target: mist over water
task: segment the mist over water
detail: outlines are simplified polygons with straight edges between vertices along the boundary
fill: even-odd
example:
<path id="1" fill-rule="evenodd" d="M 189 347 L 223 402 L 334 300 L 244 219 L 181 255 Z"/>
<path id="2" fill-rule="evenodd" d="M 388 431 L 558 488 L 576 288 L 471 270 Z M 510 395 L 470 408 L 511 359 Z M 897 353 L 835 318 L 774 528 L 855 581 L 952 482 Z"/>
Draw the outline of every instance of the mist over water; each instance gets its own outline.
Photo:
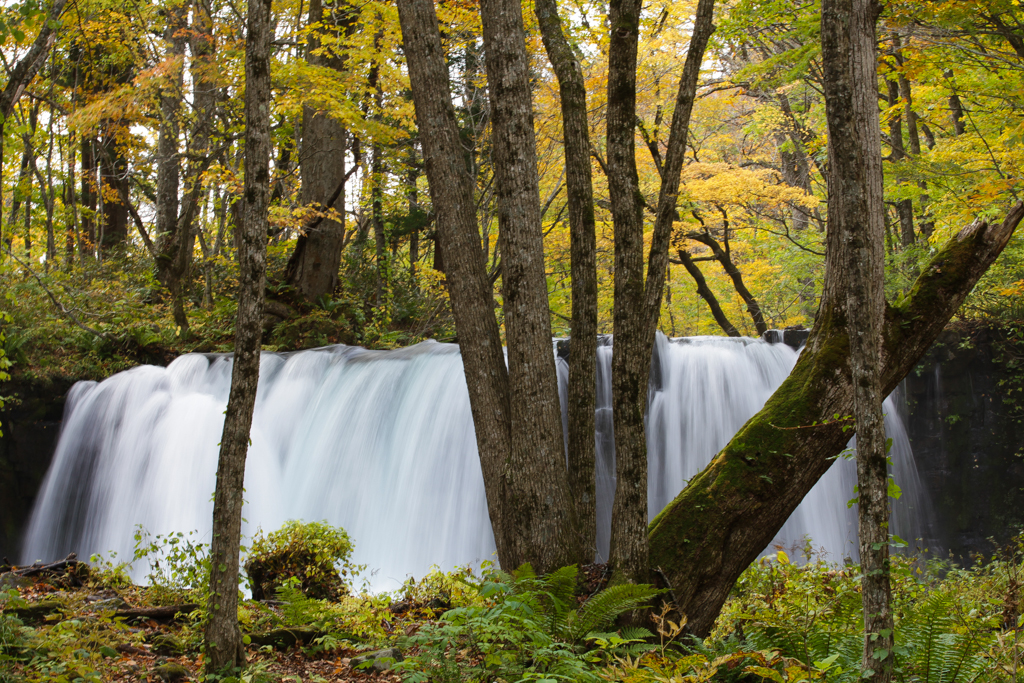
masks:
<path id="1" fill-rule="evenodd" d="M 264 353 L 247 465 L 243 533 L 277 529 L 286 519 L 322 520 L 344 527 L 355 543 L 354 561 L 377 571 L 370 581 L 375 588 L 392 589 L 409 576 L 420 577 L 434 564 L 444 568 L 493 558 L 494 549 L 459 347 L 426 341 L 408 349 L 376 352 L 343 345 L 287 354 Z M 180 357 L 166 368 L 146 366 L 120 373 L 100 383 L 80 382 L 70 392 L 57 451 L 35 505 L 21 561 L 116 551 L 119 559 L 131 559 L 136 524 L 155 535 L 196 529 L 208 542 L 219 443 L 230 383 L 231 357 L 193 354 Z M 659 512 L 761 406 L 792 369 L 798 355 L 787 346 L 755 340 L 708 337 L 669 340 L 659 334 L 648 418 L 650 517 Z M 853 495 L 854 462 L 839 460 L 814 488 L 775 541 L 800 546 L 807 535 L 837 560 L 856 555 L 856 515 L 846 504 Z M 607 558 L 612 496 L 615 483 L 610 381 L 611 345 L 598 348 L 598 558 Z M 886 425 L 893 442 L 894 473 L 905 494 L 895 503 L 894 532 L 909 539 L 921 536 L 926 509 L 906 435 L 893 404 L 887 403 Z M 564 396 L 567 365 L 558 358 L 560 388 Z"/>

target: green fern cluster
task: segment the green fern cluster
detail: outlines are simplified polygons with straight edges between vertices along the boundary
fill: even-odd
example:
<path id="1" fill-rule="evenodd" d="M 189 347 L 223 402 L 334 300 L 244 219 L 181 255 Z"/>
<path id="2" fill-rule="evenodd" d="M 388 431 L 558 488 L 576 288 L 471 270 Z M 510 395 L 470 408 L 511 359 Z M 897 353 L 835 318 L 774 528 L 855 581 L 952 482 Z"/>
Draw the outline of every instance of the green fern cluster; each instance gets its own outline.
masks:
<path id="1" fill-rule="evenodd" d="M 406 646 L 417 646 L 420 654 L 407 659 L 401 667 L 408 681 L 485 680 L 495 679 L 518 680 L 538 679 L 599 682 L 597 668 L 612 656 L 636 656 L 650 648 L 645 640 L 653 635 L 645 629 L 624 629 L 620 632 L 608 632 L 619 615 L 645 607 L 660 591 L 645 585 L 622 584 L 609 587 L 578 606 L 576 597 L 577 568 L 571 565 L 541 577 L 527 564 L 510 574 L 496 571 L 487 575 L 477 588 L 485 604 L 460 607 L 447 612 L 438 624 L 429 626 L 404 642 Z"/>

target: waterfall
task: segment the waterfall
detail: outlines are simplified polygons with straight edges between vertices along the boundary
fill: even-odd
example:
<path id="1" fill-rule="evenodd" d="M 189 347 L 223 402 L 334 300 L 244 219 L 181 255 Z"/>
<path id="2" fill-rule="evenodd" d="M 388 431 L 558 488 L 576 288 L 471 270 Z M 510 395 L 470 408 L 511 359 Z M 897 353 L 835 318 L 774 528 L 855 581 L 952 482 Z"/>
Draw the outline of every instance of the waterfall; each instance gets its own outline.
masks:
<path id="1" fill-rule="evenodd" d="M 354 561 L 369 566 L 373 588 L 388 589 L 437 565 L 443 568 L 491 559 L 494 549 L 459 347 L 430 341 L 400 351 L 373 351 L 342 345 L 286 354 L 263 353 L 247 466 L 243 532 L 272 531 L 288 519 L 323 520 L 345 528 L 355 543 Z M 75 549 L 82 557 L 116 550 L 119 559 L 130 558 L 136 524 L 155 535 L 196 529 L 208 541 L 218 448 L 230 383 L 231 355 L 188 354 L 164 368 L 143 365 L 100 382 L 79 382 L 69 394 L 59 444 L 32 513 L 22 560 L 53 559 Z M 706 337 L 669 340 L 659 334 L 653 367 L 648 418 L 650 516 L 658 513 L 760 407 L 791 370 L 798 354 L 786 345 L 753 340 Z M 837 559 L 856 555 L 856 517 L 845 504 L 853 495 L 854 463 L 840 459 L 808 496 L 775 541 L 801 545 L 806 535 Z M 607 338 L 598 349 L 598 557 L 606 557 L 615 482 L 610 390 L 611 345 Z M 894 513 L 895 534 L 915 538 L 923 524 L 916 470 L 901 421 L 890 401 L 885 422 L 892 438 L 896 477 L 905 492 Z M 567 365 L 558 358 L 560 385 L 564 396 Z"/>

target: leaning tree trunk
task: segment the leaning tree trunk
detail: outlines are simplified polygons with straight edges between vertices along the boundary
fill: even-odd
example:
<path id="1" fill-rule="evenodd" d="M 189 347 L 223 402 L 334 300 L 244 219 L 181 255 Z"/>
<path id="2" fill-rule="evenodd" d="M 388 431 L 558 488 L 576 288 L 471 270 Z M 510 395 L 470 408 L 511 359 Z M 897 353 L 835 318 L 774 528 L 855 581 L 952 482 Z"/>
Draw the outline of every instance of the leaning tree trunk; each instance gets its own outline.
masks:
<path id="1" fill-rule="evenodd" d="M 562 29 L 555 0 L 535 0 L 535 10 L 546 50 L 559 82 L 565 156 L 568 211 L 570 227 L 571 288 L 572 298 L 567 399 L 568 443 L 568 482 L 573 509 L 572 552 L 574 561 L 582 565 L 594 561 L 596 550 L 596 445 L 595 436 L 597 329 L 596 235 L 586 93 L 582 69 Z"/>
<path id="2" fill-rule="evenodd" d="M 259 374 L 266 263 L 266 244 L 270 183 L 269 162 L 271 146 L 269 121 L 270 87 L 271 0 L 250 0 L 247 12 L 245 113 L 245 175 L 242 228 L 238 241 L 240 280 L 235 350 L 230 393 L 226 412 L 217 472 L 210 557 L 211 573 L 205 641 L 208 671 L 217 672 L 244 665 L 245 657 L 237 613 L 239 556 L 244 470 Z"/>
<path id="3" fill-rule="evenodd" d="M 678 608 L 687 615 L 690 632 L 702 637 L 708 634 L 736 579 L 767 545 L 851 437 L 833 417 L 852 413 L 853 397 L 849 366 L 850 347 L 843 311 L 845 267 L 830 268 L 823 300 L 812 333 L 794 369 L 758 414 L 751 418 L 709 465 L 654 519 L 649 528 L 652 566 L 660 568 L 672 585 Z M 1016 204 L 1002 223 L 990 225 L 977 220 L 949 241 L 926 266 L 908 296 L 899 305 L 886 307 L 881 359 L 883 393 L 891 392 L 930 346 L 985 271 L 1003 249 L 1024 214 L 1024 203 Z M 842 245 L 829 245 L 831 252 Z"/>
<path id="4" fill-rule="evenodd" d="M 514 433 L 506 473 L 505 521 L 515 529 L 512 555 L 502 558 L 502 564 L 514 567 L 529 561 L 538 572 L 549 572 L 568 563 L 570 540 L 564 537 L 571 530 L 568 494 L 565 478 L 565 455 L 548 305 L 530 80 L 530 67 L 520 0 L 481 0 L 481 13 L 491 109 L 493 159 L 502 262 L 502 287 L 508 361 L 510 416 Z"/>
<path id="5" fill-rule="evenodd" d="M 875 46 L 876 3 L 872 0 L 823 0 L 821 18 L 822 59 L 829 144 L 829 256 L 825 280 L 835 287 L 826 293 L 825 303 L 839 310 L 843 302 L 838 287 L 840 281 L 832 271 L 845 268 L 845 311 L 857 446 L 858 507 L 862 597 L 865 638 L 860 678 L 880 683 L 888 683 L 892 674 L 893 623 L 889 553 L 889 516 L 886 438 L 882 407 L 884 396 L 881 385 L 881 326 L 884 314 L 884 207 Z"/>

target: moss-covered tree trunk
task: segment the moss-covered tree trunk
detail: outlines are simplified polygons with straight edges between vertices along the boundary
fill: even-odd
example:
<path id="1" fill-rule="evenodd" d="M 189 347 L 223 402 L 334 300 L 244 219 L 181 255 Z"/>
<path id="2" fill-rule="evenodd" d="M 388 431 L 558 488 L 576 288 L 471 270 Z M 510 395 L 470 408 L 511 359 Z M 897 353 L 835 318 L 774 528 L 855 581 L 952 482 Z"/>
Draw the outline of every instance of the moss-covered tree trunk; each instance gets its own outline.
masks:
<path id="1" fill-rule="evenodd" d="M 841 299 L 828 292 L 843 290 L 844 267 L 830 268 L 823 302 L 806 347 L 792 372 L 757 415 L 753 416 L 704 470 L 654 519 L 649 528 L 651 565 L 667 576 L 692 634 L 707 635 L 736 579 L 767 545 L 851 437 L 834 417 L 850 415 L 853 401 L 849 362 L 849 344 Z M 1024 203 L 1017 203 L 1001 223 L 973 222 L 943 246 L 923 271 L 907 298 L 886 308 L 881 363 L 882 391 L 891 392 L 929 347 L 985 271 L 1003 249 L 1024 214 Z M 829 235 L 829 259 L 840 259 L 844 251 Z"/>

